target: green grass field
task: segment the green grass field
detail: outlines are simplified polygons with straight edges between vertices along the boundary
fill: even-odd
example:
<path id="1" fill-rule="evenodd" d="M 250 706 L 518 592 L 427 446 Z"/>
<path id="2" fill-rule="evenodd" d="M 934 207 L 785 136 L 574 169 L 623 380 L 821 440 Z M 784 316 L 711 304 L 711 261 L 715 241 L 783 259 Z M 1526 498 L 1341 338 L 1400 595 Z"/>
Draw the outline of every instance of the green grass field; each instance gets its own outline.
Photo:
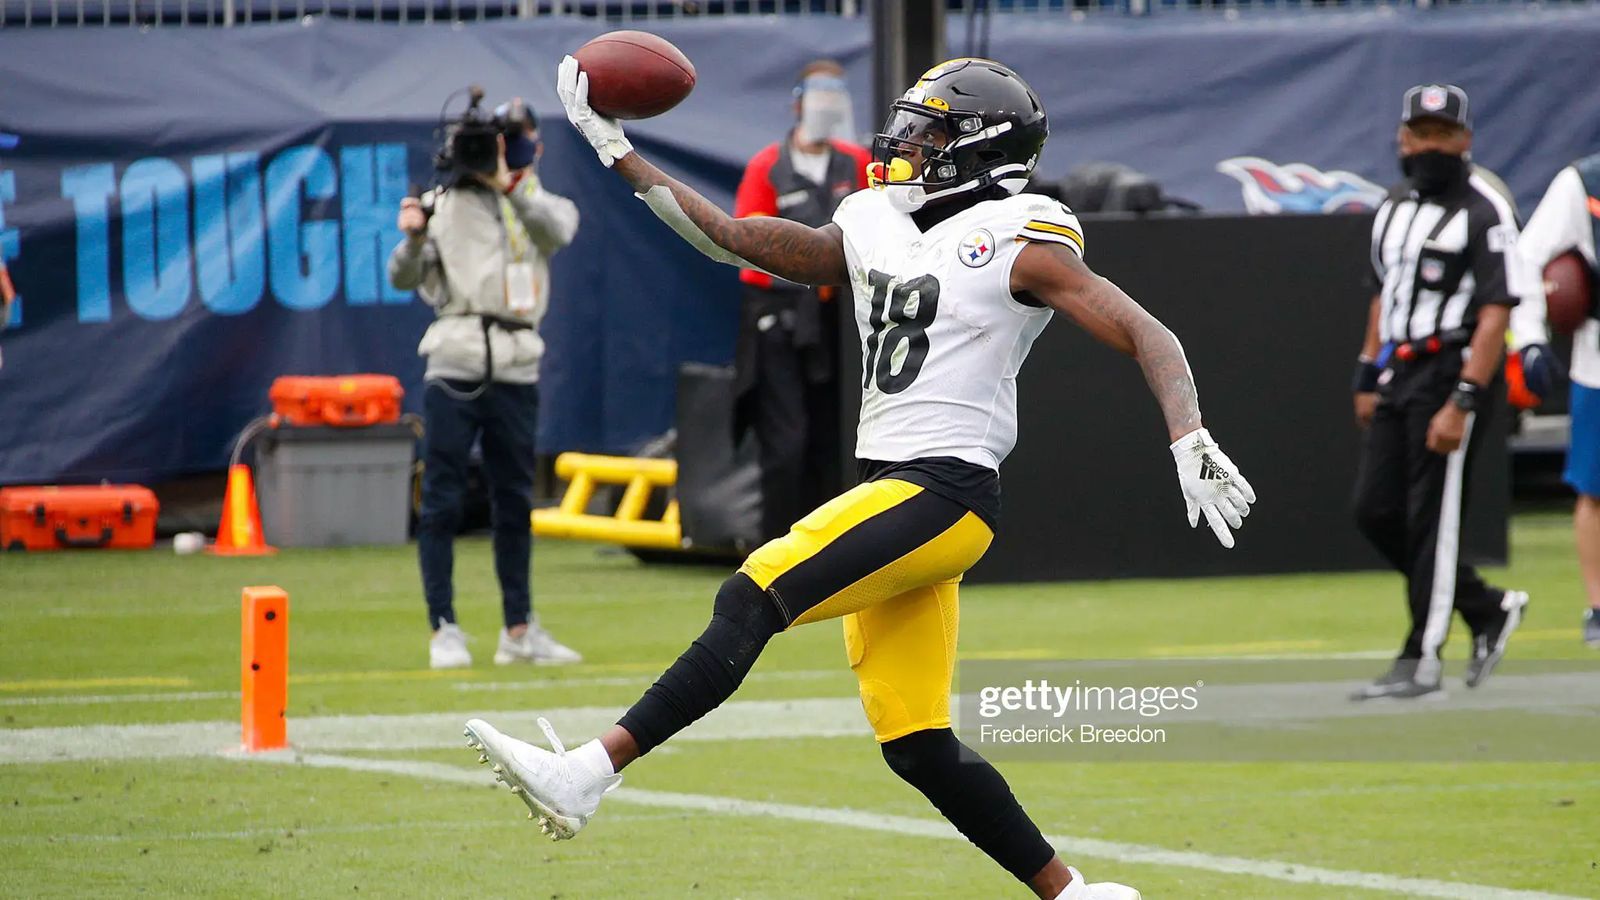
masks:
<path id="1" fill-rule="evenodd" d="M 587 545 L 540 543 L 536 555 L 536 603 L 547 626 L 587 655 L 584 665 L 558 670 L 492 666 L 498 610 L 486 540 L 463 540 L 457 566 L 458 608 L 479 664 L 469 671 L 430 673 L 413 548 L 295 551 L 268 558 L 175 557 L 170 552 L 0 555 L 0 897 L 171 896 L 284 897 L 1024 897 L 1001 869 L 944 831 L 926 801 L 887 772 L 860 716 L 839 718 L 856 694 L 835 623 L 818 624 L 775 639 L 717 730 L 670 744 L 628 770 L 626 784 L 574 842 L 546 843 L 507 792 L 492 789 L 460 739 L 460 721 L 475 712 L 526 738 L 541 711 L 575 744 L 626 706 L 702 627 L 722 570 L 643 567 L 630 556 Z M 1128 882 L 1149 898 L 1600 897 L 1600 749 L 1567 762 L 1000 763 L 1017 794 L 1068 859 L 1094 878 Z M 1391 650 L 1402 628 L 1398 579 L 1380 574 L 965 588 L 961 649 L 967 658 L 1353 655 Z M 220 751 L 238 737 L 239 589 L 246 584 L 279 584 L 291 592 L 291 737 L 298 753 L 254 759 Z M 1513 567 L 1495 580 L 1529 588 L 1536 601 L 1511 653 L 1518 659 L 1597 659 L 1577 641 L 1579 590 L 1564 517 L 1529 514 L 1515 520 Z"/>

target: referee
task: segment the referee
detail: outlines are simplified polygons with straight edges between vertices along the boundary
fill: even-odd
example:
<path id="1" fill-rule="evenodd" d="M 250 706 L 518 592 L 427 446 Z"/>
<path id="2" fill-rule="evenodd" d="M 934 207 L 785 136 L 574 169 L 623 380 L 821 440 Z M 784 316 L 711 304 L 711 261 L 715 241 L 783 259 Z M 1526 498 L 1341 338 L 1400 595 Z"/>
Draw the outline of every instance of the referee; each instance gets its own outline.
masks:
<path id="1" fill-rule="evenodd" d="M 1519 225 L 1512 205 L 1470 163 L 1471 132 L 1467 94 L 1455 85 L 1425 84 L 1406 91 L 1398 136 L 1400 167 L 1407 178 L 1391 190 L 1375 216 L 1371 252 L 1377 286 L 1354 384 L 1356 417 L 1367 428 L 1356 486 L 1355 513 L 1361 532 L 1406 579 L 1411 627 L 1391 669 L 1351 699 L 1414 698 L 1441 690 L 1440 651 L 1449 630 L 1452 608 L 1460 612 L 1474 637 L 1466 684 L 1476 688 L 1498 663 L 1528 601 L 1527 593 L 1492 587 L 1459 558 L 1459 538 L 1466 502 L 1464 487 L 1473 453 L 1495 404 L 1489 390 L 1500 369 L 1510 308 L 1518 303 L 1523 272 L 1514 255 Z"/>

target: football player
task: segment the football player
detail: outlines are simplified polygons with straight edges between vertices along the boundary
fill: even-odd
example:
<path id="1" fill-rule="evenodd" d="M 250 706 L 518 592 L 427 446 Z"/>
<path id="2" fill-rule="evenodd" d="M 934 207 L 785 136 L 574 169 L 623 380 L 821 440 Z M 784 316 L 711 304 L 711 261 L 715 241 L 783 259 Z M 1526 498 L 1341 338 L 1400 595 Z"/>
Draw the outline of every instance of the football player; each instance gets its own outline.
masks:
<path id="1" fill-rule="evenodd" d="M 986 59 L 956 59 L 930 70 L 896 102 L 874 145 L 873 186 L 844 199 L 830 224 L 817 228 L 773 217 L 735 219 L 634 153 L 619 124 L 589 108 L 587 77 L 570 56 L 559 66 L 558 89 L 570 120 L 650 208 L 695 247 L 714 259 L 810 285 L 850 285 L 863 349 L 862 405 L 857 444 L 861 483 L 798 521 L 787 535 L 758 548 L 719 589 L 707 629 L 609 731 L 568 753 L 545 720 L 539 720 L 554 753 L 507 736 L 481 720 L 468 721 L 466 735 L 554 839 L 570 838 L 588 822 L 625 767 L 730 697 L 772 636 L 798 625 L 839 617 L 866 714 L 890 769 L 917 789 L 974 844 L 1041 897 L 1122 900 L 1140 895 L 1122 884 L 1088 884 L 1056 855 L 994 768 L 962 745 L 951 730 L 949 693 L 956 652 L 958 582 L 990 545 L 998 511 L 998 468 L 1016 440 L 1016 376 L 1033 342 L 1057 311 L 1138 361 L 1163 412 L 1191 526 L 1202 516 L 1226 548 L 1256 499 L 1253 490 L 1203 427 L 1193 378 L 1175 335 L 1122 292 L 1084 266 L 1082 229 L 1070 210 L 1048 198 L 1020 193 L 1048 136 L 1046 114 L 1037 96 L 1012 70 Z"/>

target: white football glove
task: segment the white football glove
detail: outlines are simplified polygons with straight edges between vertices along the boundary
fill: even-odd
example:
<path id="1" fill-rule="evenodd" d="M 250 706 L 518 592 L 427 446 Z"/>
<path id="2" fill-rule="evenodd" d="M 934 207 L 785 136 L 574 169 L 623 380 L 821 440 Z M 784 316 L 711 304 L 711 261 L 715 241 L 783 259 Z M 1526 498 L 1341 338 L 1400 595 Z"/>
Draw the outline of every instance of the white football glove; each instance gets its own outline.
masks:
<path id="1" fill-rule="evenodd" d="M 590 144 L 606 167 L 611 167 L 614 162 L 633 150 L 617 120 L 602 115 L 591 108 L 588 102 L 588 77 L 574 57 L 567 55 L 558 67 L 557 91 L 569 120 Z"/>
<path id="2" fill-rule="evenodd" d="M 1236 542 L 1230 529 L 1239 529 L 1256 499 L 1256 494 L 1234 464 L 1221 450 L 1205 429 L 1201 428 L 1189 433 L 1171 445 L 1191 527 L 1197 527 L 1201 512 L 1224 548 L 1232 548 Z"/>

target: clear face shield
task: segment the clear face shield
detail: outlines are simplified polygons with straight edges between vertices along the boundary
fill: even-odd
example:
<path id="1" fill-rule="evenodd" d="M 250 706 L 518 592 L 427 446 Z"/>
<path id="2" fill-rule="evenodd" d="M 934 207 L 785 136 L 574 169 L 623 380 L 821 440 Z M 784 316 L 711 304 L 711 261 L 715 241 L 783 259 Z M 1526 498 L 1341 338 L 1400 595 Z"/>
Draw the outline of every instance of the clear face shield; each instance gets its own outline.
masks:
<path id="1" fill-rule="evenodd" d="M 844 79 L 834 75 L 819 74 L 807 77 L 796 89 L 800 109 L 798 126 L 801 138 L 808 142 L 831 140 L 851 140 L 855 139 L 853 108 Z"/>

